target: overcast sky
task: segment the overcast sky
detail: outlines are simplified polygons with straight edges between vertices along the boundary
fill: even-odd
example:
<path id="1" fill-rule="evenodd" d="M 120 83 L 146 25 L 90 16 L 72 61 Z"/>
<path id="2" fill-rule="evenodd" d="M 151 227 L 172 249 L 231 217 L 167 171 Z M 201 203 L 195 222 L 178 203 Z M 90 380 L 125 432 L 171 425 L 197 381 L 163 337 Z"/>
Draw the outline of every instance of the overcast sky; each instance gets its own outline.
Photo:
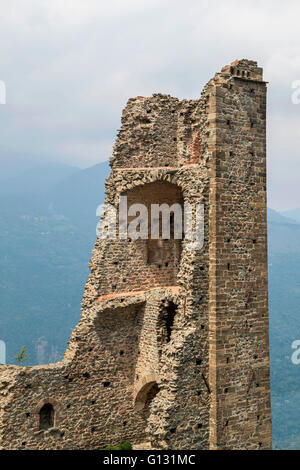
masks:
<path id="1" fill-rule="evenodd" d="M 26 162 L 32 159 L 59 161 L 84 168 L 109 158 L 116 133 L 120 125 L 121 111 L 129 97 L 140 95 L 148 96 L 156 92 L 167 93 L 182 98 L 198 98 L 204 84 L 223 66 L 238 58 L 257 60 L 264 69 L 264 77 L 268 82 L 268 148 L 269 206 L 279 210 L 300 208 L 300 144 L 300 106 L 292 103 L 292 83 L 300 78 L 300 34 L 299 30 L 300 2 L 291 0 L 285 2 L 273 0 L 213 1 L 197 0 L 16 0 L 2 1 L 0 7 L 0 79 L 7 84 L 7 105 L 0 105 L 1 136 L 0 141 L 0 158 L 10 162 L 17 158 Z"/>

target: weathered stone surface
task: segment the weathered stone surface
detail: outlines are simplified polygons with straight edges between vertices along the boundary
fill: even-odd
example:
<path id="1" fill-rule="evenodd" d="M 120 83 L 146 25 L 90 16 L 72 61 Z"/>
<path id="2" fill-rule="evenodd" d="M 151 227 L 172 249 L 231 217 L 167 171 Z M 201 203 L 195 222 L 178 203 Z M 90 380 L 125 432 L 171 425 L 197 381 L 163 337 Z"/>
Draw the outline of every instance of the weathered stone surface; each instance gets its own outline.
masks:
<path id="1" fill-rule="evenodd" d="M 163 240 L 159 243 L 147 240 L 97 240 L 90 264 L 90 273 L 83 298 L 81 319 L 73 333 L 63 360 L 56 364 L 32 367 L 0 366 L 0 449 L 93 449 L 130 440 L 137 449 L 143 446 L 166 449 L 269 449 L 271 444 L 267 285 L 266 184 L 266 86 L 256 62 L 241 60 L 223 68 L 205 87 L 199 100 L 180 100 L 163 95 L 130 99 L 122 115 L 122 124 L 111 161 L 112 170 L 106 184 L 106 202 L 117 206 L 120 195 L 128 195 L 128 204 L 142 202 L 148 207 L 152 203 L 203 203 L 205 207 L 205 243 L 201 250 L 187 250 L 187 240 Z M 40 430 L 40 410 L 48 403 L 55 412 L 47 430 Z"/>

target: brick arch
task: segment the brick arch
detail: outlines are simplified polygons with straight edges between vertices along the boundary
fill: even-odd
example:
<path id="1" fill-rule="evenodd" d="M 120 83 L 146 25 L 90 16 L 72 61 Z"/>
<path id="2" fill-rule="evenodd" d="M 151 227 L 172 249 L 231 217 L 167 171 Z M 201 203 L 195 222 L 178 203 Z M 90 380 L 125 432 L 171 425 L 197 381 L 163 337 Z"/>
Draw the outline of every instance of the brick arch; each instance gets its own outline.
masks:
<path id="1" fill-rule="evenodd" d="M 148 172 L 141 174 L 139 171 L 138 176 L 136 173 L 128 174 L 124 175 L 124 178 L 121 183 L 119 180 L 115 181 L 112 181 L 112 185 L 114 184 L 118 188 L 114 190 L 114 194 L 113 198 L 117 207 L 119 200 L 118 199 L 120 194 L 124 193 L 128 193 L 134 189 L 138 187 L 145 186 L 152 183 L 168 183 L 177 186 L 181 191 L 184 197 L 190 192 L 190 187 L 184 184 L 179 175 L 173 172 L 160 172 L 152 173 L 148 171 Z"/>
<path id="2" fill-rule="evenodd" d="M 36 406 L 33 411 L 33 415 L 35 424 L 35 431 L 39 431 L 40 429 L 40 411 L 43 407 L 43 406 L 47 404 L 51 404 L 53 406 L 55 415 L 54 421 L 54 425 L 56 426 L 59 420 L 59 406 L 57 401 L 53 398 L 49 397 L 41 399 Z"/>
<path id="3" fill-rule="evenodd" d="M 165 183 L 173 185 L 178 187 L 182 192 L 184 196 L 186 189 L 179 180 L 178 175 L 171 173 L 158 173 L 154 174 L 149 172 L 143 174 L 136 178 L 136 174 L 130 175 L 126 175 L 127 182 L 123 182 L 118 188 L 116 192 L 115 196 L 118 200 L 119 195 L 123 193 L 128 193 L 136 188 L 146 186 L 153 183 Z"/>
<path id="4" fill-rule="evenodd" d="M 138 411 L 142 410 L 145 406 L 147 398 L 147 396 L 153 386 L 157 386 L 158 378 L 156 374 L 150 374 L 142 377 L 137 383 L 134 390 L 134 408 L 137 412 Z"/>

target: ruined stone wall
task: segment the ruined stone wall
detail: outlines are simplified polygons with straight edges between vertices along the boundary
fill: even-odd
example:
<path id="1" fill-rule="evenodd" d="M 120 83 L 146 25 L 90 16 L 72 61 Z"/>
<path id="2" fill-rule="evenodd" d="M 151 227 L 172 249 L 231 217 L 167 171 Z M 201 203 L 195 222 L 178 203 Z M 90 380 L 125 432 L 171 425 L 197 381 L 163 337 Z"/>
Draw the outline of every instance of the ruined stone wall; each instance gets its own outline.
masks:
<path id="1" fill-rule="evenodd" d="M 156 204 L 204 204 L 204 246 L 200 249 L 189 249 L 189 240 L 171 240 L 97 239 L 90 263 L 90 275 L 83 295 L 81 320 L 73 333 L 63 361 L 58 364 L 34 367 L 0 366 L 0 449 L 94 449 L 127 440 L 134 444 L 149 443 L 156 449 L 267 448 L 271 446 L 268 343 L 265 175 L 265 87 L 260 70 L 253 61 L 238 61 L 217 74 L 204 88 L 200 100 L 181 100 L 158 94 L 148 98 L 140 97 L 129 100 L 122 116 L 122 122 L 111 161 L 112 170 L 106 184 L 106 202 L 117 208 L 120 196 L 128 196 L 128 207 L 133 203 Z M 54 409 L 54 421 L 49 429 L 40 429 L 40 410 L 46 403 Z"/>

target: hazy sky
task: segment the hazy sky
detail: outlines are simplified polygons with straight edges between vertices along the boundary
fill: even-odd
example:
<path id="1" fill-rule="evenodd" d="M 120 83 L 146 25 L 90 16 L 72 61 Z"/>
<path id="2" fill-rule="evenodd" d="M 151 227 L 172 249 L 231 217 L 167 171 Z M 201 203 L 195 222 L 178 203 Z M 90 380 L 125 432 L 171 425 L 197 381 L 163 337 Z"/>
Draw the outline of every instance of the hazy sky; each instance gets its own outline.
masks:
<path id="1" fill-rule="evenodd" d="M 0 7 L 0 79 L 7 84 L 7 105 L 0 105 L 1 138 L 0 143 L 0 157 L 10 161 L 16 158 L 28 160 L 37 156 L 42 162 L 51 159 L 82 167 L 87 167 L 109 158 L 115 135 L 120 125 L 121 111 L 129 97 L 139 95 L 148 96 L 155 92 L 167 93 L 182 98 L 198 98 L 204 84 L 223 66 L 238 58 L 257 60 L 264 69 L 265 80 L 269 81 L 268 94 L 268 142 L 269 206 L 281 210 L 300 207 L 300 160 L 299 156 L 300 138 L 300 105 L 293 104 L 291 100 L 293 82 L 300 79 L 300 35 L 299 30 L 300 2 L 291 0 L 285 2 L 273 0 L 214 1 L 184 0 L 12 0 L 2 1 Z"/>

